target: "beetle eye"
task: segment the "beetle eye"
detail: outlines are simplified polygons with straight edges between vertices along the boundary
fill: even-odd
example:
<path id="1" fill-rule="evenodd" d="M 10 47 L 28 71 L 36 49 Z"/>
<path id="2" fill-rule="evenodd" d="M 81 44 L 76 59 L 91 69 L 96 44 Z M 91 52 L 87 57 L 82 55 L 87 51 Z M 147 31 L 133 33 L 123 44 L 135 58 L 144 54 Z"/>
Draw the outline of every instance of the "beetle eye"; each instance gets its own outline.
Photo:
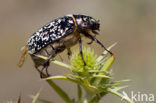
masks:
<path id="1" fill-rule="evenodd" d="M 87 22 L 85 22 L 81 25 L 84 27 L 87 27 Z"/>

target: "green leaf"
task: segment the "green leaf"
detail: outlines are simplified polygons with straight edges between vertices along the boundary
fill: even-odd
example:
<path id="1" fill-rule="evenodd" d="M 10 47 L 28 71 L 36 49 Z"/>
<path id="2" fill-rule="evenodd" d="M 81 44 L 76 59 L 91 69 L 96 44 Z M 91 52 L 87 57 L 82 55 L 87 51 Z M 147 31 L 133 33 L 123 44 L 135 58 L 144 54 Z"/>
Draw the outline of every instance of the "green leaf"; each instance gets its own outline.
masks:
<path id="1" fill-rule="evenodd" d="M 87 72 L 92 73 L 101 73 L 99 72 L 103 73 L 106 73 L 106 71 L 100 70 L 91 70 Z"/>
<path id="2" fill-rule="evenodd" d="M 104 78 L 100 78 L 95 78 L 93 82 L 94 83 L 92 84 L 97 86 L 101 84 L 101 81 L 102 81 L 103 85 L 104 83 L 106 83 L 101 80 L 104 80 L 102 79 L 105 78 L 110 78 L 110 77 L 103 74 L 106 72 L 107 74 L 108 70 L 114 61 L 114 56 L 110 56 L 105 63 L 104 65 L 103 63 L 101 70 L 99 71 L 105 71 L 105 72 L 101 72 L 97 73 L 98 77 L 103 77 Z M 94 76 L 94 75 L 93 74 L 93 76 Z M 108 81 L 108 80 L 107 79 L 107 81 Z"/>
<path id="3" fill-rule="evenodd" d="M 52 80 L 59 79 L 69 81 L 77 84 L 82 86 L 83 87 L 87 90 L 91 92 L 93 92 L 97 91 L 97 88 L 95 86 L 91 86 L 88 81 L 89 80 L 81 79 L 77 78 L 79 79 L 68 76 L 54 76 L 46 78 L 46 80 Z M 77 77 L 77 76 L 76 75 L 76 77 Z"/>
<path id="4" fill-rule="evenodd" d="M 121 83 L 131 81 L 129 80 L 119 80 L 121 81 L 117 81 L 113 82 L 114 87 L 115 86 L 119 86 Z"/>
<path id="5" fill-rule="evenodd" d="M 55 60 L 51 59 L 50 61 L 53 63 L 66 68 L 70 69 L 70 66 L 62 62 Z M 49 59 L 47 58 L 49 57 L 47 57 L 40 55 L 34 55 L 45 60 Z"/>
<path id="6" fill-rule="evenodd" d="M 49 80 L 46 80 L 47 82 L 54 90 L 66 103 L 72 103 L 72 101 L 64 90 L 63 92 L 63 89 L 62 89 L 56 84 L 51 80 L 47 79 Z M 41 73 L 45 76 L 47 75 L 45 73 Z M 42 72 L 38 69 L 37 67 L 38 72 Z M 57 76 L 56 78 L 58 78 Z M 63 77 L 62 76 L 62 78 L 63 78 Z"/>
<path id="7" fill-rule="evenodd" d="M 63 89 L 62 89 L 56 84 L 51 80 L 46 80 L 49 84 L 61 98 L 67 103 L 72 103 L 72 101 L 64 90 L 63 92 Z"/>
<path id="8" fill-rule="evenodd" d="M 81 103 L 82 95 L 82 91 L 80 85 L 77 85 L 78 91 L 78 103 Z"/>
<path id="9" fill-rule="evenodd" d="M 93 97 L 89 102 L 90 103 L 98 103 L 102 97 L 106 95 L 108 93 L 106 92 L 102 92 L 98 94 Z M 98 96 L 98 97 L 97 98 L 97 96 Z"/>
<path id="10" fill-rule="evenodd" d="M 32 103 L 37 103 L 37 101 L 40 95 L 41 89 L 37 92 L 37 93 L 33 98 L 33 99 Z"/>
<path id="11" fill-rule="evenodd" d="M 48 80 L 53 80 L 57 79 L 64 80 L 76 83 L 80 85 L 81 85 L 81 82 L 78 80 L 77 79 L 65 76 L 52 76 L 45 79 Z"/>
<path id="12" fill-rule="evenodd" d="M 106 71 L 108 71 L 110 67 L 113 63 L 115 59 L 114 56 L 110 56 L 112 57 L 109 57 L 104 66 L 101 70 Z"/>
<path id="13" fill-rule="evenodd" d="M 63 80 L 72 82 L 76 84 L 77 84 L 77 88 L 78 102 L 77 100 L 76 102 L 81 103 L 81 102 L 86 103 L 98 103 L 103 96 L 109 93 L 110 93 L 114 94 L 127 101 L 130 103 L 134 103 L 130 100 L 124 97 L 124 92 L 123 95 L 118 91 L 120 90 L 126 87 L 127 86 L 117 87 L 119 85 L 126 80 L 119 81 L 113 82 L 112 81 L 111 77 L 111 73 L 109 69 L 115 59 L 114 55 L 110 56 L 105 56 L 108 52 L 105 50 L 97 59 L 94 53 L 95 52 L 90 50 L 92 49 L 83 48 L 83 56 L 86 63 L 85 67 L 84 64 L 84 63 L 79 52 L 73 54 L 71 61 L 71 65 L 66 64 L 52 59 L 51 62 L 63 67 L 66 68 L 70 69 L 73 73 L 74 74 L 69 74 L 54 76 L 49 77 L 45 79 L 49 84 L 66 103 L 72 103 L 76 101 L 75 100 L 76 99 L 71 99 L 63 89 L 61 88 L 51 80 Z M 84 98 L 82 98 L 82 93 L 81 86 L 86 93 L 86 97 Z M 35 55 L 43 59 L 47 60 L 49 58 L 39 55 Z M 109 50 L 117 44 L 115 43 L 109 47 L 108 50 Z M 43 100 L 40 102 L 47 103 L 52 103 L 49 101 Z M 97 99 L 98 95 L 100 97 Z"/>
<path id="14" fill-rule="evenodd" d="M 50 80 L 59 79 L 63 80 L 67 80 L 69 79 L 65 76 L 60 76 L 62 75 L 58 76 L 52 76 L 45 79 L 46 80 Z"/>
<path id="15" fill-rule="evenodd" d="M 66 76 L 71 78 L 80 79 L 81 80 L 85 78 L 82 77 L 77 75 L 67 74 L 66 75 Z"/>
<path id="16" fill-rule="evenodd" d="M 94 75 L 91 77 L 102 78 L 111 78 L 109 76 L 103 75 Z"/>
<path id="17" fill-rule="evenodd" d="M 115 91 L 118 91 L 122 89 L 129 87 L 127 86 L 119 86 L 121 87 L 116 87 L 111 90 Z"/>
<path id="18" fill-rule="evenodd" d="M 37 100 L 43 103 L 55 103 L 44 99 L 40 99 L 40 98 Z"/>
<path id="19" fill-rule="evenodd" d="M 125 98 L 124 95 L 118 92 L 119 90 L 124 88 L 126 87 L 117 87 L 113 89 L 110 89 L 109 87 L 108 92 L 109 92 L 116 95 L 117 96 L 121 98 L 121 100 L 124 100 L 128 102 L 129 103 L 135 103 L 133 101 L 128 98 Z"/>
<path id="20" fill-rule="evenodd" d="M 106 50 L 96 59 L 98 63 L 99 62 L 102 60 L 103 60 L 104 56 L 108 53 Z M 108 46 L 107 50 L 108 50 L 112 49 L 117 43 L 112 44 L 109 48 Z"/>

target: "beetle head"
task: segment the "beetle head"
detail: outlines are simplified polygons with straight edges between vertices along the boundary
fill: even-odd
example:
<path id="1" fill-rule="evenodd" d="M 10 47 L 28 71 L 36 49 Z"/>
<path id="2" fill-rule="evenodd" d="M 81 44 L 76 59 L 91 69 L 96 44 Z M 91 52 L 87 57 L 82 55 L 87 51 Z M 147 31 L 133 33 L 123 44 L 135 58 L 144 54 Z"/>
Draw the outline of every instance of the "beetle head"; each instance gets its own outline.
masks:
<path id="1" fill-rule="evenodd" d="M 89 16 L 81 15 L 74 15 L 78 28 L 80 31 L 90 31 L 90 29 L 93 33 L 97 34 L 99 33 L 95 30 L 99 30 L 100 24 L 99 25 L 99 20 L 97 20 Z"/>

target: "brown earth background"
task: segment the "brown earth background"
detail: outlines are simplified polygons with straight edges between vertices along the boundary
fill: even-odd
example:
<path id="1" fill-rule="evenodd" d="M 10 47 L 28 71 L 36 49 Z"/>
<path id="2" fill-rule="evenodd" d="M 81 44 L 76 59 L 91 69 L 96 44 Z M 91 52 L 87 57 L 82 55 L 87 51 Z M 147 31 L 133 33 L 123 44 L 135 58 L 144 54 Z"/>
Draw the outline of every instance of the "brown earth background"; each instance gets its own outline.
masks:
<path id="1" fill-rule="evenodd" d="M 130 87 L 124 90 L 129 94 L 132 90 L 137 93 L 137 92 L 146 93 L 151 93 L 156 95 L 156 28 L 156 0 L 0 0 L 0 103 L 5 103 L 11 100 L 16 101 L 21 92 L 23 103 L 31 103 L 31 99 L 28 95 L 34 94 L 42 87 L 43 89 L 40 97 L 49 100 L 54 101 L 57 103 L 62 103 L 63 101 L 58 96 L 48 85 L 45 81 L 40 80 L 39 75 L 33 66 L 32 60 L 28 57 L 24 65 L 21 69 L 16 66 L 18 62 L 21 54 L 19 49 L 26 43 L 28 39 L 34 32 L 45 24 L 54 19 L 58 17 L 63 16 L 67 14 L 83 14 L 91 16 L 100 20 L 101 25 L 100 30 L 101 28 L 100 35 L 96 37 L 107 47 L 115 42 L 119 42 L 112 50 L 116 56 L 116 60 L 112 67 L 114 75 L 113 75 L 115 80 L 127 79 L 131 79 L 131 82 L 127 83 Z M 75 90 L 76 86 L 71 83 L 64 81 L 56 81 L 64 90 L 68 92 L 71 97 L 76 97 Z M 49 69 L 52 75 L 70 73 L 69 71 L 60 67 L 55 65 L 51 65 Z M 120 98 L 110 94 L 102 99 L 101 103 L 120 103 Z M 101 47 L 94 43 L 91 47 L 95 50 L 98 56 L 103 50 Z M 64 59 L 65 56 L 64 62 L 70 63 L 66 56 L 66 53 L 62 53 L 61 55 Z M 78 46 L 73 47 L 78 49 Z"/>

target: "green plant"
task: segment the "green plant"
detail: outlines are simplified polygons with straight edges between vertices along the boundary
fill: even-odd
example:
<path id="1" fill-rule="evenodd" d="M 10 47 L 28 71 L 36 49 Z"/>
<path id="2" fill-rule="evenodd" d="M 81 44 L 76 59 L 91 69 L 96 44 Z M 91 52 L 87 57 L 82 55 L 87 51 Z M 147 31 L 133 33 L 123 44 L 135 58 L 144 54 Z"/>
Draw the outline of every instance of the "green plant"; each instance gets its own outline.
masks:
<path id="1" fill-rule="evenodd" d="M 71 65 L 66 64 L 55 60 L 51 60 L 51 62 L 61 66 L 70 70 L 71 70 L 72 74 L 60 75 L 56 76 L 52 76 L 45 79 L 50 86 L 51 87 L 55 90 L 60 97 L 67 103 L 98 103 L 102 97 L 104 97 L 106 94 L 111 93 L 116 95 L 128 102 L 130 103 L 134 103 L 132 101 L 126 98 L 123 98 L 123 95 L 118 91 L 120 90 L 126 87 L 127 86 L 118 86 L 123 82 L 127 80 L 117 81 L 113 81 L 111 77 L 111 72 L 110 67 L 114 61 L 114 56 L 106 56 L 107 52 L 108 51 L 104 51 L 99 57 L 97 57 L 92 49 L 83 47 L 83 56 L 86 63 L 86 65 L 85 66 L 78 51 L 74 52 L 74 53 L 71 58 Z M 73 83 L 77 84 L 78 97 L 76 102 L 71 99 L 66 92 L 51 80 L 57 80 L 64 80 L 69 81 Z M 31 103 L 36 103 L 37 100 L 41 101 L 44 103 L 53 103 L 42 99 L 39 99 L 39 96 L 40 92 L 38 92 L 34 98 L 33 102 Z M 46 60 L 48 58 L 38 55 L 37 56 L 39 57 Z M 110 50 L 116 44 L 114 44 L 107 49 Z M 85 96 L 83 99 L 82 96 L 83 92 L 85 92 Z M 83 89 L 85 91 L 82 91 L 82 87 Z"/>

